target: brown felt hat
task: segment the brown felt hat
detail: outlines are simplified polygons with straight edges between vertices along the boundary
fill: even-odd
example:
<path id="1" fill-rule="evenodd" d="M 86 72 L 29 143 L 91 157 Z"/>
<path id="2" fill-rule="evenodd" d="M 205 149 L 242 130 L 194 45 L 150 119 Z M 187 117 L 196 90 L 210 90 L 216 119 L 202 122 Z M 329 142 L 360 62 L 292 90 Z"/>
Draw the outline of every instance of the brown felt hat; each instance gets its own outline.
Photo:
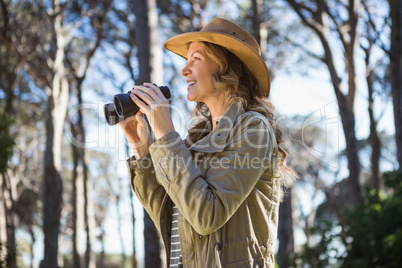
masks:
<path id="1" fill-rule="evenodd" d="M 199 31 L 180 34 L 169 39 L 164 44 L 165 48 L 185 58 L 187 57 L 188 48 L 188 44 L 195 41 L 200 41 L 212 43 L 223 47 L 237 56 L 248 68 L 258 81 L 260 93 L 260 97 L 268 97 L 270 90 L 270 78 L 268 69 L 261 55 L 260 47 L 254 37 L 247 31 L 238 25 L 228 20 L 220 18 L 214 18 L 203 28 Z"/>

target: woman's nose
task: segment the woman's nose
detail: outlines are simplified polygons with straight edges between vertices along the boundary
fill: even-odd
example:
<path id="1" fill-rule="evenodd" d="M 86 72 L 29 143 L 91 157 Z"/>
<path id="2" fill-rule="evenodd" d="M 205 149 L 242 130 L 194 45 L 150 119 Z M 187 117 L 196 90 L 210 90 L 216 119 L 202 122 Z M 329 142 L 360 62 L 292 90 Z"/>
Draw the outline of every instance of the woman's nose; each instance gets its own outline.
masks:
<path id="1" fill-rule="evenodd" d="M 186 76 L 190 74 L 191 73 L 191 69 L 189 68 L 188 64 L 182 69 L 181 74 L 184 76 Z"/>

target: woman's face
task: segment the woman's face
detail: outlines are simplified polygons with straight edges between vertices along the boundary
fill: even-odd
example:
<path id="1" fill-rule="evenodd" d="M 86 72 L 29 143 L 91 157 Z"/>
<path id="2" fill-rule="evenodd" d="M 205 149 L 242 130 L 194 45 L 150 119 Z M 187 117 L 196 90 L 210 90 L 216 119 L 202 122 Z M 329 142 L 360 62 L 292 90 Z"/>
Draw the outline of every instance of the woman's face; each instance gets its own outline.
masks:
<path id="1" fill-rule="evenodd" d="M 182 75 L 185 76 L 188 84 L 188 93 L 187 98 L 189 101 L 193 101 L 202 102 L 206 104 L 211 103 L 215 99 L 217 94 L 218 94 L 214 88 L 213 74 L 217 72 L 219 68 L 217 64 L 207 57 L 203 43 L 199 42 L 192 42 L 189 47 L 187 55 L 187 59 L 188 63 L 182 70 Z"/>

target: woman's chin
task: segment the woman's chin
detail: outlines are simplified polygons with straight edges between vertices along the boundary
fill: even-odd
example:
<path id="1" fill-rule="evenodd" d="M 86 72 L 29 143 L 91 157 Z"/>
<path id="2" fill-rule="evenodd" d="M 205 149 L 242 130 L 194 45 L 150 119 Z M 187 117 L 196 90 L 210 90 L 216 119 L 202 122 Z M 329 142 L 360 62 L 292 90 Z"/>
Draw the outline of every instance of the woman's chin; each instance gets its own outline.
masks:
<path id="1" fill-rule="evenodd" d="M 195 97 L 191 94 L 187 94 L 187 97 L 188 101 L 196 101 Z"/>

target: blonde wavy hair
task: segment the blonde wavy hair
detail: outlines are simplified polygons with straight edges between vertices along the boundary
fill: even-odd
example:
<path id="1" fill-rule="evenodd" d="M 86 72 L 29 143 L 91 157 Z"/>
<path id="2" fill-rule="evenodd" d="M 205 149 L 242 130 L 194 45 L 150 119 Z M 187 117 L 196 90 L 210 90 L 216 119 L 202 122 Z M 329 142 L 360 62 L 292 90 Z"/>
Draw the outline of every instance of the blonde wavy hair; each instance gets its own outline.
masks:
<path id="1" fill-rule="evenodd" d="M 256 78 L 239 58 L 229 51 L 220 46 L 206 42 L 202 42 L 204 46 L 207 57 L 220 66 L 218 70 L 213 76 L 214 85 L 216 90 L 224 95 L 228 107 L 235 102 L 240 102 L 246 111 L 253 111 L 261 113 L 268 119 L 274 130 L 276 140 L 278 145 L 280 165 L 282 177 L 288 173 L 294 174 L 287 168 L 286 161 L 288 155 L 284 148 L 284 143 L 283 132 L 278 125 L 274 111 L 275 107 L 267 98 L 259 96 L 259 86 Z M 207 105 L 198 101 L 194 111 L 199 121 L 204 117 L 211 120 L 211 116 Z M 283 177 L 282 185 L 286 186 L 286 181 Z"/>

